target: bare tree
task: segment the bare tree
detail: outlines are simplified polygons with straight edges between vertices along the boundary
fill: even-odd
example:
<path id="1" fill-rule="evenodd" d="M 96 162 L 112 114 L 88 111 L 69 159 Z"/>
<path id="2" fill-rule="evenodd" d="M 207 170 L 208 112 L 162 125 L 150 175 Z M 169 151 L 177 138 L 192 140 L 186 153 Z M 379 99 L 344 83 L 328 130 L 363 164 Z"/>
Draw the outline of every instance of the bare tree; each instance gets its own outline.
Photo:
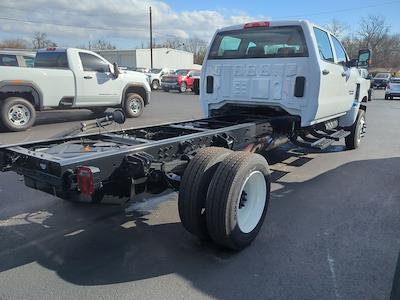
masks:
<path id="1" fill-rule="evenodd" d="M 35 32 L 34 35 L 32 42 L 33 48 L 36 49 L 44 48 L 49 47 L 56 47 L 57 45 L 56 43 L 47 38 L 47 33 Z"/>
<path id="2" fill-rule="evenodd" d="M 169 39 L 165 41 L 161 44 L 162 46 L 162 47 L 174 49 L 182 49 L 182 48 L 185 44 L 186 43 L 177 38 L 173 39 Z"/>
<path id="3" fill-rule="evenodd" d="M 326 26 L 329 31 L 330 31 L 336 36 L 340 38 L 342 38 L 346 32 L 348 28 L 347 24 L 335 18 L 330 21 L 330 23 Z"/>
<path id="4" fill-rule="evenodd" d="M 111 42 L 101 39 L 99 39 L 92 43 L 90 43 L 90 49 L 95 50 L 112 50 L 116 49 L 116 46 L 112 44 L 111 43 Z"/>
<path id="5" fill-rule="evenodd" d="M 191 38 L 186 41 L 183 47 L 183 49 L 194 54 L 194 63 L 197 64 L 202 64 L 204 59 L 205 54 L 207 49 L 207 42 L 201 39 L 197 38 Z"/>
<path id="6" fill-rule="evenodd" d="M 4 40 L 1 42 L 0 43 L 0 48 L 3 49 L 7 48 L 12 49 L 26 49 L 30 48 L 30 47 L 27 41 L 22 39 L 7 39 L 9 40 Z"/>

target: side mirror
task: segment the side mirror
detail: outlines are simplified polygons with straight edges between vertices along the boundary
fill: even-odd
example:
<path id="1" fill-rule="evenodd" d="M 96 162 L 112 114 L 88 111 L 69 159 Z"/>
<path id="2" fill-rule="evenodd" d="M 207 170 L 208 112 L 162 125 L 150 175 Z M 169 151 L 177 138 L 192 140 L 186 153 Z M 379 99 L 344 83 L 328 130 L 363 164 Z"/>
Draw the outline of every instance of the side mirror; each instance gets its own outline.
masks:
<path id="1" fill-rule="evenodd" d="M 371 62 L 371 50 L 369 49 L 361 49 L 360 51 L 359 49 L 358 62 L 358 67 L 368 68 L 370 66 Z"/>
<path id="2" fill-rule="evenodd" d="M 119 69 L 117 63 L 114 62 L 112 67 L 112 69 L 110 65 L 110 73 L 112 73 L 115 78 L 118 78 L 119 74 L 120 74 Z"/>

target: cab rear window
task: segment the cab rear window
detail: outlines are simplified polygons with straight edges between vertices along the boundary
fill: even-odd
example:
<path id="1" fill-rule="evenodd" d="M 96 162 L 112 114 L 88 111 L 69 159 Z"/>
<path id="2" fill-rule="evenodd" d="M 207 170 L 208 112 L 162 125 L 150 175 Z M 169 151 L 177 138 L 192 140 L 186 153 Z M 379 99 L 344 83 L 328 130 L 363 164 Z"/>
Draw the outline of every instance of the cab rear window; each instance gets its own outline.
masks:
<path id="1" fill-rule="evenodd" d="M 46 52 L 38 52 L 35 59 L 34 66 L 36 68 L 62 68 L 60 69 L 68 68 L 68 64 L 67 53 L 64 51 L 48 51 Z"/>
<path id="2" fill-rule="evenodd" d="M 211 47 L 208 59 L 235 59 L 258 58 L 274 58 L 297 57 L 304 57 L 308 56 L 308 52 L 302 28 L 299 26 L 284 26 L 280 27 L 260 27 L 222 32 L 218 33 L 215 38 Z"/>

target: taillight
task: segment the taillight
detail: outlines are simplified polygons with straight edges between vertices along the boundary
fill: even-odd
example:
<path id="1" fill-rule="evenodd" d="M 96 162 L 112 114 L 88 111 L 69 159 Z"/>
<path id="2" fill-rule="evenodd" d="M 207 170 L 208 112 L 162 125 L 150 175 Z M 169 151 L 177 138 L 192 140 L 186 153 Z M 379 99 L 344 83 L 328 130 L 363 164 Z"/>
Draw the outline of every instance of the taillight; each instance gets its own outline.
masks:
<path id="1" fill-rule="evenodd" d="M 247 23 L 244 25 L 244 29 L 256 28 L 257 27 L 268 27 L 270 26 L 270 22 L 266 21 L 262 21 L 260 22 L 255 22 Z"/>
<path id="2" fill-rule="evenodd" d="M 47 51 L 54 51 L 57 49 L 54 47 L 51 47 L 47 48 Z"/>
<path id="3" fill-rule="evenodd" d="M 83 166 L 81 166 L 76 169 L 76 173 L 78 186 L 79 191 L 84 194 L 91 195 L 94 193 L 95 190 L 94 173 L 93 171 L 99 170 L 96 168 L 89 167 Z"/>

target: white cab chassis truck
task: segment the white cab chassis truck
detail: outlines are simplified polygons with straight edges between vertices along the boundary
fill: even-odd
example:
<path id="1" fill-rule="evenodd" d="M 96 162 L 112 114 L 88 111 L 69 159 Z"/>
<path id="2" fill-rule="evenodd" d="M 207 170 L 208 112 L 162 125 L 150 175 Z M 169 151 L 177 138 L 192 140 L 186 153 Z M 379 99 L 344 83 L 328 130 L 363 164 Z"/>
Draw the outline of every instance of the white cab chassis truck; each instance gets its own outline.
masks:
<path id="1" fill-rule="evenodd" d="M 37 51 L 34 68 L 0 67 L 0 122 L 2 126 L 11 131 L 21 131 L 30 128 L 35 122 L 36 112 L 48 109 L 65 109 L 84 108 L 92 110 L 96 114 L 103 114 L 108 107 L 122 107 L 127 117 L 139 117 L 142 113 L 145 106 L 149 103 L 150 89 L 146 76 L 140 72 L 120 71 L 117 66 L 110 63 L 96 53 L 87 50 L 70 48 L 48 48 Z"/>
<path id="2" fill-rule="evenodd" d="M 210 239 L 221 246 L 236 250 L 243 249 L 255 239 L 265 219 L 270 197 L 271 176 L 266 158 L 267 151 L 289 141 L 300 146 L 322 149 L 345 138 L 346 149 L 357 149 L 365 132 L 365 104 L 361 102 L 366 96 L 359 88 L 357 67 L 368 67 L 370 50 L 361 50 L 357 60 L 350 60 L 337 38 L 322 28 L 305 21 L 287 22 L 257 22 L 225 28 L 217 31 L 211 43 L 204 62 L 200 86 L 202 103 L 207 117 L 197 120 L 117 131 L 86 133 L 80 132 L 115 121 L 121 123 L 124 116 L 118 111 L 94 122 L 83 124 L 77 136 L 72 131 L 56 139 L 0 147 L 0 171 L 14 171 L 23 175 L 26 186 L 49 193 L 66 200 L 96 203 L 103 202 L 124 203 L 129 200 L 135 201 L 137 195 L 144 192 L 157 194 L 168 188 L 179 190 L 178 207 L 182 224 L 188 231 L 202 239 Z"/>

